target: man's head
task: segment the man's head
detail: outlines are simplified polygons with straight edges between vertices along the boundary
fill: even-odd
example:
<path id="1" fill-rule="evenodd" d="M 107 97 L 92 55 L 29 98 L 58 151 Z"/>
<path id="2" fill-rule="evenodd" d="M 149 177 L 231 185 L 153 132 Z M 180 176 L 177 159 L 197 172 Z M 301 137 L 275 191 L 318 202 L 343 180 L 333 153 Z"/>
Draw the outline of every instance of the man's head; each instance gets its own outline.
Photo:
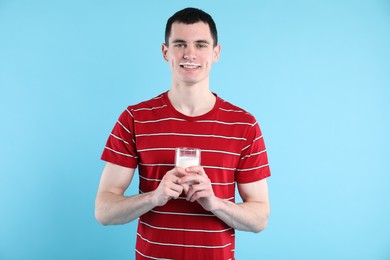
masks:
<path id="1" fill-rule="evenodd" d="M 211 69 L 213 63 L 218 61 L 221 47 L 217 41 L 217 35 L 214 21 L 209 14 L 194 8 L 188 8 L 174 14 L 167 22 L 166 33 L 166 43 L 162 44 L 162 53 L 164 58 L 170 65 L 172 73 L 172 84 L 178 86 L 187 85 L 199 85 L 208 86 L 209 82 L 209 76 Z"/>
<path id="2" fill-rule="evenodd" d="M 169 38 L 171 34 L 172 24 L 174 23 L 193 24 L 198 22 L 202 22 L 208 24 L 213 41 L 213 46 L 216 47 L 218 43 L 218 38 L 217 31 L 215 23 L 213 19 L 210 15 L 203 11 L 199 9 L 193 8 L 186 8 L 177 12 L 172 16 L 168 20 L 166 25 L 165 34 L 165 43 L 168 47 L 169 43 Z"/>

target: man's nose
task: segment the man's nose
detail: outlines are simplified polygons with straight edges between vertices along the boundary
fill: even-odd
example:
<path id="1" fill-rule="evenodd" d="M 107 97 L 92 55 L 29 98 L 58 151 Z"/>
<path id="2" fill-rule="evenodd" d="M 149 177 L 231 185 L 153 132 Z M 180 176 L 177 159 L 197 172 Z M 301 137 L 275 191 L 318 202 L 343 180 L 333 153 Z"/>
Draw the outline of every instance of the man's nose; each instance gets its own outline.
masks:
<path id="1" fill-rule="evenodd" d="M 194 47 L 190 45 L 185 48 L 184 57 L 184 59 L 191 60 L 195 60 L 196 58 L 196 51 Z"/>

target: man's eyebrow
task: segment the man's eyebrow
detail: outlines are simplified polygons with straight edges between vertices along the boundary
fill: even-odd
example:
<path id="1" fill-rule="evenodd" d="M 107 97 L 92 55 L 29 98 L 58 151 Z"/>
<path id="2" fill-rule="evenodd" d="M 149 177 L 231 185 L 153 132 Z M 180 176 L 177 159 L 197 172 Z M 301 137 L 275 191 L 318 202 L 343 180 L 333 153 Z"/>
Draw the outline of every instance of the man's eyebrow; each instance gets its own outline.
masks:
<path id="1" fill-rule="evenodd" d="M 176 39 L 171 42 L 173 43 L 186 43 L 186 41 L 180 39 Z"/>
<path id="2" fill-rule="evenodd" d="M 176 39 L 171 42 L 173 43 L 188 43 L 184 40 L 180 39 Z M 210 44 L 212 44 L 207 40 L 196 40 L 195 42 L 197 43 Z"/>
<path id="3" fill-rule="evenodd" d="M 210 42 L 206 40 L 197 40 L 196 43 L 210 44 Z"/>

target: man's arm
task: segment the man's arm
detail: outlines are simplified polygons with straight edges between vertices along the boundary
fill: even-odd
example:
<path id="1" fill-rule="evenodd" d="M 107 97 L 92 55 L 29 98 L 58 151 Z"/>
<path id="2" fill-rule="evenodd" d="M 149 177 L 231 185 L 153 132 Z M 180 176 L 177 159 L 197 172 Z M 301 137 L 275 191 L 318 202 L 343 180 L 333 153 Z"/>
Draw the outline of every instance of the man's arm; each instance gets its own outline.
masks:
<path id="1" fill-rule="evenodd" d="M 95 202 L 95 217 L 101 224 L 106 225 L 124 224 L 130 222 L 149 211 L 154 207 L 164 205 L 169 199 L 176 198 L 181 194 L 183 187 L 176 183 L 178 178 L 176 169 L 173 169 L 164 176 L 156 190 L 151 192 L 130 196 L 124 196 L 124 192 L 129 186 L 133 177 L 135 169 L 123 167 L 108 162 L 102 174 Z"/>
<path id="2" fill-rule="evenodd" d="M 268 185 L 266 179 L 246 184 L 238 184 L 238 190 L 243 201 L 244 202 L 238 204 L 215 197 L 210 181 L 207 176 L 202 167 L 192 167 L 186 170 L 189 172 L 197 172 L 197 174 L 189 174 L 178 182 L 181 183 L 195 181 L 197 184 L 192 185 L 186 193 L 188 201 L 198 201 L 205 209 L 210 211 L 228 225 L 236 229 L 244 231 L 259 232 L 265 229 L 267 224 L 270 211 L 268 192 Z"/>
<path id="3" fill-rule="evenodd" d="M 224 200 L 219 200 L 218 206 L 212 210 L 213 213 L 227 224 L 232 227 L 239 230 L 255 232 L 259 232 L 265 229 L 267 225 L 270 212 L 270 207 L 268 195 L 268 185 L 266 179 L 264 179 L 259 181 L 245 184 L 238 184 L 238 189 L 243 202 L 243 203 L 236 204 L 232 202 Z"/>

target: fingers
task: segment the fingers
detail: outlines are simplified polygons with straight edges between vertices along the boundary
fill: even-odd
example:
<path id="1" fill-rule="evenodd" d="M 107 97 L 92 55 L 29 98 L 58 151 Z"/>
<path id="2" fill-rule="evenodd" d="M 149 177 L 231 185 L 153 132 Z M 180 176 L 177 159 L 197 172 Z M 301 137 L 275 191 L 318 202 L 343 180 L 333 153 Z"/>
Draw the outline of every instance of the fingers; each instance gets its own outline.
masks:
<path id="1" fill-rule="evenodd" d="M 184 183 L 180 184 L 183 188 L 184 193 L 187 194 L 189 190 L 191 185 L 187 183 Z"/>
<path id="2" fill-rule="evenodd" d="M 201 176 L 207 176 L 202 166 L 192 166 L 187 168 L 184 170 L 188 173 L 196 173 Z"/>
<path id="3" fill-rule="evenodd" d="M 182 167 L 177 167 L 180 172 L 180 180 L 177 182 L 180 184 L 187 183 L 191 185 L 195 183 L 201 183 L 202 181 L 202 179 L 208 179 L 208 178 L 202 166 L 193 166 L 185 169 L 181 168 Z"/>
<path id="4" fill-rule="evenodd" d="M 212 194 L 211 188 L 207 183 L 203 183 L 201 184 L 195 184 L 190 186 L 188 191 L 186 194 L 186 200 L 189 201 L 193 202 L 201 198 L 211 196 Z"/>
<path id="5" fill-rule="evenodd" d="M 171 170 L 167 172 L 170 173 L 173 175 L 175 175 L 175 176 L 180 178 L 186 176 L 188 174 L 186 170 L 183 168 L 178 166 L 174 168 Z"/>
<path id="6" fill-rule="evenodd" d="M 192 202 L 197 201 L 204 209 L 209 210 L 213 209 L 218 201 L 214 194 L 211 182 L 204 170 L 202 166 L 193 166 L 185 169 L 181 167 L 176 167 L 166 173 L 157 189 L 163 191 L 159 193 L 164 199 L 162 205 L 166 205 L 164 204 L 172 198 L 177 199 L 183 191 L 186 195 L 186 200 Z"/>
<path id="7" fill-rule="evenodd" d="M 186 195 L 186 199 L 192 202 L 200 198 L 208 196 L 213 194 L 211 183 L 202 166 L 193 166 L 185 169 L 181 167 L 176 167 L 169 171 L 167 173 L 163 178 L 162 182 L 166 183 L 166 189 L 164 194 L 169 195 L 169 198 L 178 198 L 183 191 Z"/>
<path id="8" fill-rule="evenodd" d="M 177 199 L 183 191 L 184 190 L 183 186 L 178 183 L 179 177 L 177 177 L 177 172 L 174 168 L 173 170 L 169 171 L 165 174 L 157 188 L 154 192 L 154 200 L 157 206 L 162 206 L 166 204 L 170 199 Z"/>
<path id="9" fill-rule="evenodd" d="M 189 187 L 188 191 L 185 192 L 187 201 L 189 201 L 193 202 L 201 198 L 210 197 L 214 196 L 212 185 L 210 180 L 207 176 L 202 169 L 199 173 L 191 173 L 186 176 L 187 177 L 182 177 L 179 181 L 179 183 L 185 183 L 190 184 Z"/>

